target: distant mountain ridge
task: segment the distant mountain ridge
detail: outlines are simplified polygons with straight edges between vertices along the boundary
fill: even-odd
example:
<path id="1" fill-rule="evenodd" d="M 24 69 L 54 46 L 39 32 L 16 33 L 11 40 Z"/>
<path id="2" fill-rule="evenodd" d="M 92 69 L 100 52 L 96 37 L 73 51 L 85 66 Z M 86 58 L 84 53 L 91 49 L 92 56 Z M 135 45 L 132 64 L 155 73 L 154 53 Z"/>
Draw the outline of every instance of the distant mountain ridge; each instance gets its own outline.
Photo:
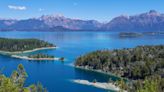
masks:
<path id="1" fill-rule="evenodd" d="M 103 26 L 104 30 L 113 31 L 164 31 L 164 14 L 162 14 L 154 10 L 150 10 L 149 12 L 140 14 L 139 15 L 129 16 L 120 16 L 115 18 L 108 23 L 104 25 Z"/>
<path id="2" fill-rule="evenodd" d="M 95 20 L 85 20 L 75 19 L 67 18 L 63 16 L 44 15 L 38 18 L 34 18 L 23 20 L 4 19 L 0 19 L 0 29 L 1 31 L 14 30 L 20 31 L 27 30 L 56 30 L 62 29 L 62 30 L 66 29 L 64 30 L 96 30 L 100 28 L 101 28 L 102 24 Z"/>
<path id="3" fill-rule="evenodd" d="M 0 31 L 14 31 L 12 30 L 21 31 L 59 31 L 72 30 L 76 31 L 81 30 L 87 30 L 106 31 L 164 31 L 164 14 L 162 14 L 154 10 L 151 10 L 148 12 L 137 15 L 131 16 L 119 16 L 113 19 L 107 23 L 102 23 L 95 20 L 84 20 L 67 18 L 63 16 L 44 15 L 38 18 L 34 18 L 23 20 L 5 19 L 0 19 Z"/>

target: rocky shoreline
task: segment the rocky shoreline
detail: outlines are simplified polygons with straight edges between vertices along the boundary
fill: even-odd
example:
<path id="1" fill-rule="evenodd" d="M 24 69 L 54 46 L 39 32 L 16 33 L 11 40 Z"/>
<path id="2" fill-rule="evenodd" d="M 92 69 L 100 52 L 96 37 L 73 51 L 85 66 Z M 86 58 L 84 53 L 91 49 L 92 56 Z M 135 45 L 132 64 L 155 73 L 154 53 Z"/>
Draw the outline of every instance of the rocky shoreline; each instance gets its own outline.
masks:
<path id="1" fill-rule="evenodd" d="M 0 51 L 0 54 L 7 55 L 11 55 L 20 54 L 33 52 L 41 50 L 52 49 L 58 48 L 56 47 L 43 47 L 41 48 L 36 48 L 32 50 L 20 51 L 13 52 L 7 51 Z"/>
<path id="2" fill-rule="evenodd" d="M 45 60 L 49 61 L 60 60 L 60 58 L 30 58 L 26 56 L 21 56 L 15 55 L 11 55 L 11 57 L 20 59 L 29 60 L 35 60 L 40 61 Z"/>

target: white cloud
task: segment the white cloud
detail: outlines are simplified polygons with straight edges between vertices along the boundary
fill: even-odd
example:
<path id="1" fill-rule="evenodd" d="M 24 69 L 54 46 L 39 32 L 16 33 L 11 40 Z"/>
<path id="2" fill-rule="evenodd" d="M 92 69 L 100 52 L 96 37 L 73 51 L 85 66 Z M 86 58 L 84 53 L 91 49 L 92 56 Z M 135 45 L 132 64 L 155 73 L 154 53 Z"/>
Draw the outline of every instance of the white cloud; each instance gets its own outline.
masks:
<path id="1" fill-rule="evenodd" d="M 18 6 L 12 5 L 8 5 L 9 10 L 10 9 L 17 10 L 25 10 L 28 9 L 24 6 Z"/>
<path id="2" fill-rule="evenodd" d="M 46 9 L 39 8 L 39 12 L 41 12 L 45 10 Z"/>

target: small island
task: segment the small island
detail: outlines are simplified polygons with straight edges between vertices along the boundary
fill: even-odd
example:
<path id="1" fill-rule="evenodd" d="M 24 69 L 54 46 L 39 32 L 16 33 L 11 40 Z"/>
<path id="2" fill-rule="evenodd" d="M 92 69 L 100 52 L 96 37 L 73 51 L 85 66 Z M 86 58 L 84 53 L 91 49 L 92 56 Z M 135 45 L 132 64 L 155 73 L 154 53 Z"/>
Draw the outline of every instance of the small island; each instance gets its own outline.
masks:
<path id="1" fill-rule="evenodd" d="M 139 32 L 141 33 L 137 32 L 122 32 L 118 34 L 120 38 L 134 38 L 146 36 L 158 36 L 162 35 L 160 36 L 164 35 L 164 32 L 160 31 L 156 31 L 158 32 Z"/>
<path id="2" fill-rule="evenodd" d="M 163 92 L 164 82 L 164 45 L 157 45 L 155 46 L 138 46 L 134 48 L 129 48 L 110 50 L 101 50 L 89 53 L 85 55 L 81 56 L 76 59 L 75 66 L 78 68 L 90 70 L 99 71 L 108 74 L 113 74 L 121 78 L 125 78 L 128 79 L 129 82 L 127 84 L 122 82 L 120 83 L 124 84 L 121 88 L 125 90 L 128 90 L 128 92 Z M 150 90 L 144 88 L 151 87 L 153 91 L 140 91 L 143 90 Z"/>
<path id="3" fill-rule="evenodd" d="M 38 53 L 39 54 L 29 55 L 28 58 L 54 58 L 54 56 L 46 54 Z"/>
<path id="4" fill-rule="evenodd" d="M 158 32 L 143 32 L 144 35 L 151 35 L 149 36 L 156 35 L 164 35 L 164 32 L 160 31 L 156 31 Z"/>
<path id="5" fill-rule="evenodd" d="M 30 52 L 41 50 L 48 49 L 52 49 L 56 48 L 56 46 L 50 43 L 46 42 L 42 40 L 34 39 L 16 39 L 4 38 L 0 38 L 0 54 L 9 55 L 18 54 Z"/>
<path id="6" fill-rule="evenodd" d="M 133 38 L 144 36 L 143 35 L 142 33 L 129 32 L 121 32 L 120 34 L 119 32 L 119 37 L 122 38 L 130 38 L 128 37 Z"/>
<path id="7" fill-rule="evenodd" d="M 45 60 L 48 61 L 52 61 L 57 60 L 64 61 L 64 58 L 57 58 L 51 55 L 40 53 L 37 54 L 25 56 L 15 55 L 11 55 L 11 57 L 22 59 L 28 60 L 41 61 Z"/>

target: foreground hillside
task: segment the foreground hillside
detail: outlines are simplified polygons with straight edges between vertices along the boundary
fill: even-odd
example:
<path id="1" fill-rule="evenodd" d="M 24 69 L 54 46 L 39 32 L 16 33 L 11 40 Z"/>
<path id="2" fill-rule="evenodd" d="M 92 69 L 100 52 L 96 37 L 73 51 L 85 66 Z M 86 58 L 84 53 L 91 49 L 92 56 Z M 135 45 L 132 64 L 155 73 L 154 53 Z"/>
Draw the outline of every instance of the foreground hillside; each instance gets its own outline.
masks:
<path id="1" fill-rule="evenodd" d="M 164 74 L 164 45 L 160 45 L 156 46 L 139 46 L 135 48 L 115 50 L 103 50 L 90 53 L 83 56 L 78 57 L 75 63 L 75 66 L 87 69 L 96 70 L 100 70 L 103 72 L 108 73 L 112 73 L 118 76 L 130 79 L 134 81 L 136 81 L 132 84 L 136 86 L 133 89 L 145 87 L 140 85 L 147 85 L 143 83 L 145 83 L 148 82 L 150 87 L 153 86 L 157 86 L 159 87 L 158 91 L 138 91 L 141 92 L 162 92 L 164 91 L 163 86 L 164 88 L 164 78 L 163 80 Z M 144 81 L 146 82 L 141 82 Z M 151 84 L 152 81 L 152 85 Z"/>
<path id="2" fill-rule="evenodd" d="M 13 71 L 13 72 L 10 77 L 6 77 L 4 74 L 0 74 L 0 92 L 47 92 L 47 91 L 39 82 L 37 85 L 33 84 L 27 87 L 25 85 L 25 81 L 27 77 L 27 74 L 22 64 L 18 65 L 18 66 L 17 70 Z"/>

